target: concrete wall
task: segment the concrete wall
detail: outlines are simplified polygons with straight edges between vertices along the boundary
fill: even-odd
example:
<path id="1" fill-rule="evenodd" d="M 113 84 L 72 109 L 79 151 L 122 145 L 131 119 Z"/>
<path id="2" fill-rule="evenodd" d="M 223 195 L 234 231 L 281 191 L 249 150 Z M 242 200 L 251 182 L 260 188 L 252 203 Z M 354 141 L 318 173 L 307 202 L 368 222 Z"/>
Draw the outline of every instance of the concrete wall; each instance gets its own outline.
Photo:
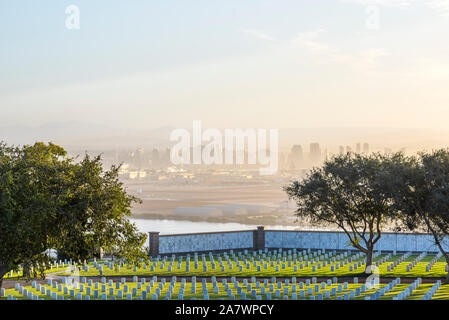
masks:
<path id="1" fill-rule="evenodd" d="M 300 248 L 333 249 L 351 249 L 347 235 L 342 232 L 327 232 L 305 231 L 277 231 L 265 230 L 265 246 L 268 248 Z M 428 234 L 410 234 L 384 233 L 375 246 L 375 250 L 398 251 L 420 251 L 439 252 L 438 247 L 434 244 L 433 236 Z M 447 242 L 444 247 L 449 248 Z"/>
<path id="2" fill-rule="evenodd" d="M 238 249 L 288 248 L 309 249 L 333 249 L 340 250 L 353 249 L 349 244 L 346 234 L 342 232 L 264 230 L 264 227 L 258 227 L 258 229 L 247 231 L 216 232 L 167 235 L 160 235 L 156 232 L 150 233 L 150 255 L 179 253 L 183 253 L 199 251 L 214 251 Z M 418 251 L 439 252 L 438 248 L 434 243 L 432 235 L 424 234 L 385 233 L 376 245 L 374 250 L 393 251 Z M 447 240 L 444 247 L 449 250 L 449 243 Z"/>
<path id="3" fill-rule="evenodd" d="M 159 238 L 159 253 L 161 254 L 182 252 L 205 251 L 241 249 L 253 248 L 253 241 L 254 231 L 237 231 L 235 232 L 203 233 L 179 235 L 161 235 Z"/>

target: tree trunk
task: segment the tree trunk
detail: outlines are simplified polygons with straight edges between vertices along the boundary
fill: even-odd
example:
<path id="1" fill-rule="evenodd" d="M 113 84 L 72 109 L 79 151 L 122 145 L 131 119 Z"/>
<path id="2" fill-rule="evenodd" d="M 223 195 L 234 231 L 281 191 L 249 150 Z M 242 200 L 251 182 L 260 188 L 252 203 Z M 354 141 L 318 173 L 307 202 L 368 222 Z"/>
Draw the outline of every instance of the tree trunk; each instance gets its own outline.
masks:
<path id="1" fill-rule="evenodd" d="M 449 267 L 449 256 L 445 250 L 443 248 L 440 242 L 435 234 L 434 235 L 434 236 L 436 243 L 439 248 L 441 253 L 442 253 L 445 258 L 447 264 Z M 449 283 L 449 270 L 446 275 L 446 279 L 445 283 Z"/>
<path id="2" fill-rule="evenodd" d="M 446 279 L 445 283 L 449 283 L 449 270 L 446 275 Z M 449 262 L 446 256 L 446 261 L 448 266 L 449 266 Z"/>
<path id="3" fill-rule="evenodd" d="M 368 247 L 367 249 L 366 258 L 366 262 L 365 273 L 373 273 L 373 269 L 371 266 L 373 262 L 373 247 Z"/>
<path id="4" fill-rule="evenodd" d="M 439 234 L 438 236 L 437 232 L 432 226 L 428 217 L 424 215 L 423 218 L 429 231 L 431 232 L 438 247 L 443 256 L 444 256 L 448 266 L 449 266 L 449 257 L 448 253 L 444 250 L 441 243 L 439 239 Z M 446 280 L 445 283 L 449 283 L 449 271 L 446 276 Z"/>
<path id="5" fill-rule="evenodd" d="M 2 285 L 3 283 L 4 277 L 7 273 L 6 268 L 0 268 L 0 289 L 2 289 Z"/>
<path id="6" fill-rule="evenodd" d="M 30 278 L 31 276 L 30 264 L 28 263 L 24 263 L 23 268 L 23 277 Z"/>
<path id="7" fill-rule="evenodd" d="M 443 255 L 445 258 L 447 264 L 449 267 L 449 256 L 445 250 L 443 248 L 439 240 L 436 240 L 437 246 L 439 247 L 440 251 Z M 446 275 L 446 279 L 445 283 L 449 283 L 449 270 Z"/>
<path id="8" fill-rule="evenodd" d="M 8 272 L 7 269 L 7 265 L 2 263 L 1 265 L 0 263 L 0 290 L 2 287 L 2 285 L 4 277 L 7 273 Z"/>

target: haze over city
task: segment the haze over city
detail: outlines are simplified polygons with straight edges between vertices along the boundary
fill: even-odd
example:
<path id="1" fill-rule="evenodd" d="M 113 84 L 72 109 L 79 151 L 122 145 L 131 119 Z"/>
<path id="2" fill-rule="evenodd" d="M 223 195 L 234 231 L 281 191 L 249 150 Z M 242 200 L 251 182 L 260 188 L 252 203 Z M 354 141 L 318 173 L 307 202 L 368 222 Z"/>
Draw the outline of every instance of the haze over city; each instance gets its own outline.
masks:
<path id="1" fill-rule="evenodd" d="M 117 1 L 76 1 L 80 14 L 80 29 L 68 30 L 65 25 L 65 9 L 72 1 L 28 1 L 19 3 L 11 1 L 2 2 L 0 13 L 2 50 L 0 54 L 0 104 L 2 109 L 1 126 L 36 126 L 73 121 L 123 130 L 144 130 L 165 127 L 190 127 L 192 120 L 201 119 L 208 127 L 229 128 L 300 128 L 353 127 L 447 129 L 449 93 L 447 86 L 449 71 L 447 38 L 449 31 L 448 5 L 446 1 L 399 1 L 323 0 L 318 6 L 307 1 L 199 1 L 191 2 L 167 1 L 162 3 L 138 1 L 126 5 Z M 374 16 L 372 4 L 378 11 Z"/>
<path id="2" fill-rule="evenodd" d="M 5 1 L 0 4 L 0 71 L 0 139 L 10 144 L 30 144 L 36 141 L 51 141 L 62 145 L 71 155 L 102 154 L 105 166 L 122 163 L 121 177 L 130 190 L 145 201 L 134 209 L 135 216 L 150 218 L 183 218 L 229 222 L 290 224 L 292 209 L 281 187 L 291 179 L 301 177 L 311 168 L 335 154 L 351 151 L 360 153 L 404 151 L 409 154 L 422 150 L 446 147 L 449 143 L 449 92 L 448 88 L 449 68 L 449 3 L 445 0 L 323 0 L 318 2 L 285 0 L 275 1 L 134 1 L 130 3 L 115 1 L 27 1 Z M 279 129 L 279 172 L 271 177 L 259 177 L 252 166 L 173 166 L 169 158 L 170 132 L 183 127 L 190 131 L 194 120 L 201 120 L 205 128 Z M 80 24 L 70 29 L 66 21 L 72 18 L 76 20 Z M 76 16 L 65 10 L 72 4 L 78 9 Z"/>

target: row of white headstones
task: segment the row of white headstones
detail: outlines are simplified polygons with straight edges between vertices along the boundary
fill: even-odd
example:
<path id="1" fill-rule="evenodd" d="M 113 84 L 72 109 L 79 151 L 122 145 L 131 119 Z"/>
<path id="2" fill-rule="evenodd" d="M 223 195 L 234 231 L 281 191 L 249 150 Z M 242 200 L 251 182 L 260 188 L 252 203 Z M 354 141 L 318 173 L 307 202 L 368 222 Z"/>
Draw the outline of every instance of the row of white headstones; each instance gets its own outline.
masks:
<path id="1" fill-rule="evenodd" d="M 348 257 L 352 253 L 349 251 L 339 255 L 335 251 L 331 254 L 323 253 L 319 250 L 313 253 L 305 251 L 291 254 L 291 250 L 288 251 L 288 257 L 285 251 L 281 261 L 280 251 L 276 257 L 276 251 L 271 257 L 271 252 L 263 253 L 260 249 L 259 253 L 255 251 L 251 254 L 241 252 L 237 255 L 231 252 L 231 259 L 225 251 L 223 254 L 223 259 L 219 253 L 216 257 L 220 266 L 221 271 L 225 271 L 225 263 L 227 263 L 229 269 L 234 271 L 234 262 L 239 271 L 243 271 L 245 266 L 247 270 L 251 269 L 251 263 L 256 267 L 259 272 L 263 269 L 267 270 L 269 265 L 275 267 L 275 271 L 279 271 L 293 265 L 295 272 L 309 266 L 309 262 L 312 267 L 312 272 L 319 270 L 329 264 L 331 273 L 349 263 L 357 261 L 349 266 L 349 272 L 355 271 L 365 263 L 367 259 L 362 259 L 363 253 L 357 253 Z M 169 263 L 166 255 L 162 259 L 158 256 L 151 267 L 151 271 L 155 271 L 156 268 L 163 270 L 168 263 L 167 271 L 173 271 L 173 265 L 177 256 L 173 255 Z M 412 252 L 407 252 L 398 259 L 387 266 L 387 271 L 392 271 L 399 265 L 411 256 Z M 422 252 L 419 256 L 409 263 L 406 267 L 407 272 L 411 271 L 428 253 Z M 430 272 L 434 264 L 442 256 L 439 252 L 426 267 L 426 272 Z M 392 258 L 390 253 L 373 263 L 378 267 Z M 116 267 L 118 271 L 125 266 L 124 262 L 119 262 L 119 266 L 115 266 L 113 262 L 106 262 L 106 266 L 112 270 Z M 213 253 L 209 253 L 209 261 L 211 269 L 215 270 L 215 262 Z M 209 271 L 209 267 L 205 258 L 205 254 L 202 254 L 202 261 L 203 271 Z M 186 272 L 190 271 L 190 255 L 186 255 Z M 94 266 L 102 275 L 104 264 L 99 264 L 95 263 Z M 194 255 L 194 267 L 198 270 L 198 254 Z M 177 270 L 181 269 L 182 256 L 178 256 Z M 374 254 L 375 258 L 382 254 L 380 250 Z M 83 268 L 87 272 L 90 267 L 85 265 Z M 143 268 L 147 270 L 147 265 L 143 263 Z M 134 265 L 134 271 L 137 272 L 137 267 Z M 446 264 L 446 272 L 449 268 Z"/>
<path id="2" fill-rule="evenodd" d="M 278 271 L 286 268 L 285 261 L 288 267 L 294 266 L 294 272 L 307 267 L 311 264 L 313 273 L 330 264 L 330 271 L 334 271 L 353 261 L 358 261 L 348 267 L 350 272 L 357 270 L 366 260 L 360 258 L 364 255 L 361 253 L 352 254 L 351 250 L 338 254 L 333 249 L 332 253 L 326 253 L 326 250 L 311 251 L 310 249 L 298 252 L 295 250 L 282 251 L 282 249 L 271 251 L 265 248 L 265 252 L 261 250 L 250 253 L 246 250 L 240 252 L 236 255 L 233 251 L 215 254 L 209 253 L 209 257 L 212 271 L 215 269 L 214 255 L 218 260 L 222 272 L 225 270 L 225 263 L 227 263 L 229 269 L 234 270 L 234 263 L 241 272 L 245 266 L 247 270 L 251 268 L 250 263 L 260 271 L 263 269 L 267 270 L 269 265 Z M 122 261 L 97 263 L 95 258 L 93 265 L 102 275 L 104 265 L 112 270 L 116 268 L 119 272 L 121 267 L 131 268 Z M 60 260 L 51 264 L 51 268 L 69 267 L 71 272 L 78 270 L 78 265 L 70 260 L 65 259 L 64 261 Z M 151 271 L 155 271 L 155 268 L 164 269 L 167 262 L 167 255 L 162 258 L 159 255 L 150 267 Z M 393 271 L 398 265 L 406 260 L 413 253 L 407 252 L 398 259 L 387 266 L 387 271 Z M 427 255 L 427 252 L 423 252 L 405 267 L 408 273 Z M 429 263 L 426 267 L 426 272 L 430 272 L 435 263 L 441 258 L 442 254 L 438 253 Z M 391 252 L 373 264 L 379 266 L 391 259 Z M 172 255 L 168 266 L 167 271 L 173 271 L 173 265 L 177 256 Z M 209 270 L 204 254 L 202 253 L 203 271 Z M 198 254 L 194 253 L 194 268 L 198 270 Z M 177 270 L 181 269 L 181 263 L 184 256 L 179 255 L 178 258 Z M 90 267 L 85 260 L 81 269 L 87 272 Z M 379 251 L 374 254 L 374 258 L 378 257 L 383 252 Z M 190 264 L 186 262 L 186 272 L 190 271 Z M 186 255 L 186 260 L 190 263 L 190 255 Z M 137 273 L 137 267 L 133 265 L 133 270 Z M 445 271 L 449 271 L 449 267 L 446 264 Z M 14 276 L 14 271 L 10 271 L 10 276 Z M 142 268 L 147 269 L 147 265 L 144 263 Z"/>
<path id="3" fill-rule="evenodd" d="M 356 253 L 350 256 L 350 251 L 338 254 L 335 252 L 331 253 L 321 253 L 320 250 L 313 253 L 305 251 L 299 253 L 289 254 L 287 258 L 285 250 L 281 261 L 280 254 L 271 256 L 272 253 L 256 255 L 256 251 L 251 254 L 242 254 L 241 252 L 237 255 L 231 252 L 231 258 L 227 253 L 223 253 L 223 258 L 219 253 L 216 257 L 218 261 L 221 271 L 225 271 L 225 263 L 230 270 L 235 270 L 242 271 L 245 266 L 247 270 L 251 269 L 251 264 L 259 271 L 266 270 L 270 267 L 275 267 L 275 271 L 293 266 L 295 272 L 311 265 L 313 271 L 319 270 L 327 265 L 330 265 L 330 270 L 334 271 L 354 261 L 349 267 L 349 271 L 355 270 L 360 267 L 365 263 L 364 254 L 360 253 Z M 161 260 L 159 256 L 150 267 L 151 271 L 155 271 L 156 267 L 163 271 L 167 263 L 167 272 L 173 271 L 173 266 L 176 256 L 173 255 L 169 262 L 166 255 Z M 103 263 L 96 263 L 92 266 L 99 271 L 102 276 L 104 266 L 112 270 L 119 270 L 126 265 L 122 262 L 105 262 Z M 213 253 L 209 253 L 209 262 L 211 270 L 215 270 L 216 266 Z M 209 271 L 209 266 L 203 253 L 202 260 L 203 271 Z M 186 272 L 190 272 L 190 256 L 185 256 L 186 262 Z M 181 264 L 184 257 L 179 256 L 178 261 L 177 270 L 181 269 Z M 194 266 L 195 270 L 199 268 L 197 255 L 195 255 Z M 88 271 L 90 266 L 83 265 L 83 270 Z M 376 252 L 374 257 L 380 256 L 381 252 Z M 143 263 L 143 268 L 147 270 L 147 265 Z M 133 271 L 138 271 L 135 265 Z M 128 265 L 126 269 L 132 269 Z"/>
<path id="4" fill-rule="evenodd" d="M 160 296 L 167 283 L 164 277 L 158 284 L 156 275 L 138 296 L 138 292 L 146 283 L 145 277 L 138 282 L 138 277 L 134 276 L 132 281 L 138 284 L 130 293 L 124 277 L 120 282 L 108 281 L 109 289 L 107 294 L 106 278 L 101 278 L 101 284 L 83 277 L 80 283 L 69 278 L 64 277 L 61 285 L 49 278 L 47 287 L 32 281 L 32 288 L 41 293 L 34 293 L 16 282 L 15 288 L 20 294 L 29 299 L 36 300 L 43 300 L 42 294 L 54 300 L 64 300 L 64 294 L 79 300 L 90 300 L 93 293 L 93 299 L 112 300 L 124 298 L 129 299 L 157 299 L 161 298 L 172 299 L 177 280 L 175 276 L 171 279 L 165 297 Z M 228 299 L 247 299 L 247 293 L 254 299 L 261 300 L 264 294 L 266 299 L 309 299 L 318 300 L 335 298 L 339 300 L 346 300 L 355 298 L 366 292 L 369 286 L 363 284 L 358 288 L 342 295 L 337 295 L 348 288 L 348 282 L 331 287 L 333 283 L 337 285 L 337 278 L 318 284 L 315 276 L 303 282 L 296 283 L 296 276 L 285 280 L 283 285 L 273 277 L 270 284 L 268 279 L 264 279 L 263 288 L 257 278 L 252 276 L 250 284 L 246 278 L 241 283 L 233 276 L 229 284 L 225 278 L 222 282 Z M 375 292 L 365 296 L 364 300 L 377 300 L 390 291 L 399 283 L 401 279 L 397 278 L 383 287 L 377 286 Z M 403 300 L 412 294 L 422 282 L 422 278 L 418 278 L 412 284 L 395 296 L 392 300 Z M 441 285 L 441 281 L 437 281 L 432 287 L 421 299 L 428 300 L 432 298 Z M 182 278 L 177 297 L 180 301 L 184 298 L 186 279 Z M 206 279 L 202 279 L 202 298 L 208 301 L 209 297 Z M 218 294 L 220 289 L 215 277 L 211 277 L 214 294 Z M 192 277 L 191 293 L 196 293 L 196 277 Z M 233 294 L 231 286 L 237 291 L 238 297 Z M 12 295 L 8 295 L 7 300 L 16 300 Z M 358 284 L 358 278 L 354 277 L 353 282 Z M 2 297 L 6 293 L 2 288 Z M 76 293 L 75 289 L 81 291 Z M 373 280 L 372 285 L 376 285 Z M 259 289 L 259 295 L 256 290 Z"/>

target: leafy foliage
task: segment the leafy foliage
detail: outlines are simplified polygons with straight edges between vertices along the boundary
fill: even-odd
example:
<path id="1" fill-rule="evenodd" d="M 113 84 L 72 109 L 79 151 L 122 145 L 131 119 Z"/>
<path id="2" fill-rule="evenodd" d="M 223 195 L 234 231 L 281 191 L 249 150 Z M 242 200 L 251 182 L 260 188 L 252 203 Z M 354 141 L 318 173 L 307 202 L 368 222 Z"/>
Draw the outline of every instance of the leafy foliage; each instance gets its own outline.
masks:
<path id="1" fill-rule="evenodd" d="M 20 265 L 24 265 L 32 271 L 32 276 L 42 275 L 50 260 L 45 251 L 52 248 L 60 250 L 75 261 L 79 261 L 90 258 L 100 247 L 114 252 L 116 257 L 138 262 L 146 257 L 143 245 L 146 240 L 146 235 L 137 232 L 136 227 L 127 219 L 131 214 L 130 210 L 132 203 L 140 200 L 129 195 L 118 178 L 119 167 L 113 167 L 107 171 L 103 171 L 100 157 L 91 158 L 87 155 L 80 163 L 68 157 L 64 149 L 54 144 L 37 143 L 32 146 L 10 147 L 1 142 L 0 150 L 0 283 L 6 272 L 18 269 Z"/>
<path id="2" fill-rule="evenodd" d="M 395 179 L 392 187 L 396 191 L 393 193 L 395 206 L 401 213 L 401 220 L 409 230 L 429 232 L 433 235 L 436 244 L 449 264 L 449 255 L 443 241 L 449 234 L 449 150 L 441 149 L 430 153 L 420 153 L 418 157 L 410 158 L 408 162 L 399 167 L 395 171 Z"/>
<path id="3" fill-rule="evenodd" d="M 312 223 L 325 224 L 336 226 L 345 232 L 352 246 L 367 254 L 367 267 L 371 264 L 374 245 L 381 237 L 383 225 L 396 217 L 397 211 L 392 204 L 389 185 L 392 171 L 396 164 L 402 162 L 404 157 L 401 153 L 390 155 L 373 154 L 369 156 L 349 153 L 343 155 L 339 155 L 324 163 L 322 167 L 312 169 L 306 178 L 300 181 L 294 181 L 288 186 L 284 188 L 290 198 L 296 200 L 297 207 L 296 216 L 309 218 Z"/>

